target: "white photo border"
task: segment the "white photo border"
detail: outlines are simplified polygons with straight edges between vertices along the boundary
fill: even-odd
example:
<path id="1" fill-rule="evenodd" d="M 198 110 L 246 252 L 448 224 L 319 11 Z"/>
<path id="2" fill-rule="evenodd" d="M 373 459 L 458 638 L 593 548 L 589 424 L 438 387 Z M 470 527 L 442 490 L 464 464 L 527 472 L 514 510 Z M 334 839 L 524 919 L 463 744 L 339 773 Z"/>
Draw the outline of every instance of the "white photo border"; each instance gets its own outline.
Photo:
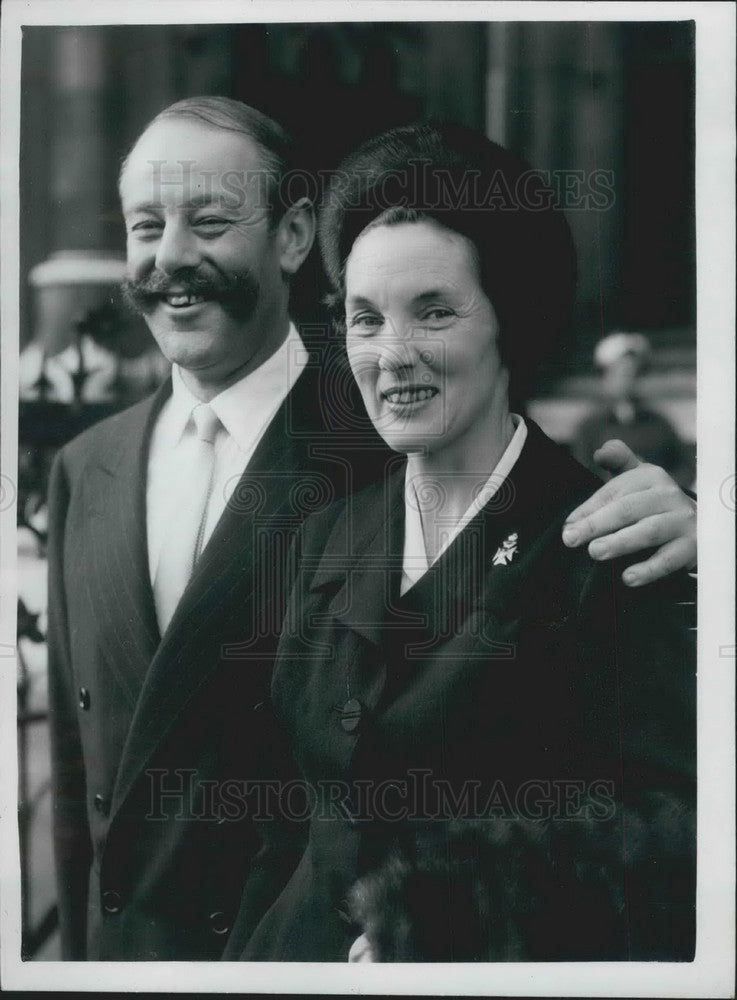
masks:
<path id="1" fill-rule="evenodd" d="M 275 993 L 456 994 L 520 996 L 723 997 L 734 996 L 735 911 L 734 548 L 735 477 L 734 473 L 735 235 L 735 6 L 720 2 L 496 2 L 398 2 L 386 0 L 314 0 L 310 3 L 218 0 L 205 4 L 181 0 L 94 0 L 4 0 L 1 53 L 0 311 L 2 347 L 0 378 L 2 494 L 0 498 L 0 822 L 0 979 L 3 989 L 36 990 Z M 20 958 L 20 890 L 18 841 L 15 650 L 16 552 L 14 493 L 18 454 L 19 203 L 21 25 L 156 24 L 333 21 L 451 20 L 456 21 L 639 21 L 694 20 L 696 27 L 697 405 L 697 452 L 699 497 L 698 824 L 697 953 L 693 963 L 538 963 L 379 965 L 336 963 L 117 963 L 23 962 Z"/>

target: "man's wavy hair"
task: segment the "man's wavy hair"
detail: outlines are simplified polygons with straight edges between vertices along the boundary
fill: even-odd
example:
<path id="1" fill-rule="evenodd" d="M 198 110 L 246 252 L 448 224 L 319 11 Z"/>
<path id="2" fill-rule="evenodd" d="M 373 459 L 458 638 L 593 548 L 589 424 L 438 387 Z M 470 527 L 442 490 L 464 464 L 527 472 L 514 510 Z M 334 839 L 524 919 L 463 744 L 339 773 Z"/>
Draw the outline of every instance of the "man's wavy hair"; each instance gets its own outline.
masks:
<path id="1" fill-rule="evenodd" d="M 209 95 L 192 97 L 181 100 L 165 108 L 154 117 L 135 141 L 122 163 L 119 178 L 123 176 L 129 159 L 139 140 L 152 127 L 161 121 L 172 119 L 189 120 L 216 129 L 242 134 L 255 143 L 261 156 L 262 166 L 269 180 L 266 189 L 272 226 L 276 224 L 289 206 L 290 201 L 285 196 L 285 179 L 293 168 L 294 148 L 291 137 L 280 124 L 258 110 L 242 102 L 226 97 Z"/>
<path id="2" fill-rule="evenodd" d="M 332 290 L 328 300 L 339 327 L 344 329 L 345 265 L 355 240 L 367 227 L 430 219 L 468 238 L 475 248 L 481 284 L 494 308 L 500 324 L 500 355 L 510 375 L 510 399 L 524 402 L 536 369 L 555 349 L 570 316 L 576 284 L 576 258 L 571 233 L 564 215 L 555 206 L 555 194 L 527 162 L 479 134 L 456 124 L 420 123 L 392 129 L 371 139 L 344 160 L 337 169 L 324 196 L 318 233 L 323 262 Z"/>

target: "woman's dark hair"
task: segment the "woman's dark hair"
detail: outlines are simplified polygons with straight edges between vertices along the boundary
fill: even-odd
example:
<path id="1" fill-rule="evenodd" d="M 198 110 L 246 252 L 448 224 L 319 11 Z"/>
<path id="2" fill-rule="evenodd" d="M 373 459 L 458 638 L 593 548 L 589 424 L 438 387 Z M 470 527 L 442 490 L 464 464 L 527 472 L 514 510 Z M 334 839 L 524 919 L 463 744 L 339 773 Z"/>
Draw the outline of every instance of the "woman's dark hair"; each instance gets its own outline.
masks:
<path id="1" fill-rule="evenodd" d="M 510 396 L 524 399 L 536 367 L 551 354 L 570 315 L 576 283 L 576 260 L 571 233 L 563 214 L 555 206 L 555 193 L 528 163 L 485 137 L 459 125 L 420 123 L 392 129 L 366 142 L 339 165 L 325 195 L 319 223 L 319 239 L 324 266 L 333 289 L 330 299 L 338 324 L 343 322 L 345 264 L 356 238 L 369 225 L 431 219 L 468 238 L 476 249 L 481 285 L 493 305 L 500 324 L 500 355 L 511 376 Z"/>

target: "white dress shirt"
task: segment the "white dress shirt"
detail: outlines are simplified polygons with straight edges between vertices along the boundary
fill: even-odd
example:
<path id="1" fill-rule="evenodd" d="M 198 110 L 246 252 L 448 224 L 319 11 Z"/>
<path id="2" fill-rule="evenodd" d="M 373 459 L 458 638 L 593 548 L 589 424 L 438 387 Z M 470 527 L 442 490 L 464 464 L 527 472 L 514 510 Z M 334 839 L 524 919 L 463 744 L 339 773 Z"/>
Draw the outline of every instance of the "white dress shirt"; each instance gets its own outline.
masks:
<path id="1" fill-rule="evenodd" d="M 522 417 L 516 414 L 511 414 L 515 430 L 511 440 L 493 471 L 480 491 L 461 518 L 454 522 L 443 522 L 439 549 L 431 564 L 428 558 L 423 532 L 421 515 L 422 503 L 408 465 L 405 477 L 405 529 L 403 553 L 403 568 L 400 593 L 404 594 L 422 577 L 472 519 L 478 514 L 500 488 L 518 460 L 527 436 L 526 424 Z M 419 494 L 423 494 L 423 481 L 419 480 Z M 433 502 L 431 496 L 427 502 Z"/>
<path id="2" fill-rule="evenodd" d="M 258 368 L 210 400 L 209 405 L 223 424 L 215 443 L 215 465 L 212 485 L 206 511 L 201 546 L 206 544 L 237 484 L 268 426 L 307 363 L 308 354 L 294 325 L 290 324 L 288 335 L 281 347 Z M 185 467 L 187 450 L 180 446 L 193 409 L 200 402 L 184 384 L 178 366 L 172 368 L 172 394 L 160 411 L 152 433 L 148 459 L 146 503 L 148 554 L 150 577 L 154 580 L 165 534 L 182 499 L 177 487 L 186 483 Z"/>

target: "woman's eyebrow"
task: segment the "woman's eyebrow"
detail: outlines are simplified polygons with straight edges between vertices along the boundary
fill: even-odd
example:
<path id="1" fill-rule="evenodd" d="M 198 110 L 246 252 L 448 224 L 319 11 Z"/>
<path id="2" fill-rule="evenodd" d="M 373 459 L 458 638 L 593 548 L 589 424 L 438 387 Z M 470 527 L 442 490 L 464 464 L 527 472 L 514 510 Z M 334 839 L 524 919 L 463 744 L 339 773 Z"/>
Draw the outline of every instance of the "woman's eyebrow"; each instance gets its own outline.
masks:
<path id="1" fill-rule="evenodd" d="M 439 286 L 423 291 L 414 297 L 412 301 L 414 305 L 423 305 L 425 302 L 436 299 L 440 297 L 444 297 L 451 293 L 453 289 L 450 287 Z"/>
<path id="2" fill-rule="evenodd" d="M 453 292 L 453 288 L 445 286 L 437 286 L 432 288 L 424 290 L 412 297 L 411 301 L 412 305 L 419 306 L 442 297 L 446 297 Z M 346 296 L 346 306 L 353 308 L 377 308 L 371 299 L 363 295 L 349 295 Z"/>
<path id="3" fill-rule="evenodd" d="M 354 296 L 348 295 L 346 298 L 346 306 L 350 305 L 351 308 L 376 308 L 371 299 L 361 295 Z"/>

